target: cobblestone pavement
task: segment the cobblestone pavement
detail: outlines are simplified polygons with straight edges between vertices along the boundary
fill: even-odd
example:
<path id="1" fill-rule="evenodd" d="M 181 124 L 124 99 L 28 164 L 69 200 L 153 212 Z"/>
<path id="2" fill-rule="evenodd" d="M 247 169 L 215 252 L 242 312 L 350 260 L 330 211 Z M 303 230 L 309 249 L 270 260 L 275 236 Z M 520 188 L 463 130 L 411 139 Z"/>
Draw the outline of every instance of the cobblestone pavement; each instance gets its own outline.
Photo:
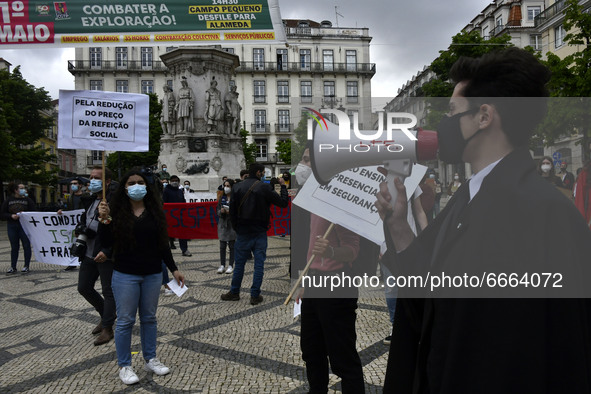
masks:
<path id="1" fill-rule="evenodd" d="M 219 253 L 218 240 L 192 240 L 188 246 L 194 257 L 182 257 L 178 249 L 174 250 L 174 257 L 186 278 L 189 289 L 181 298 L 161 295 L 158 311 L 158 357 L 173 371 L 167 376 L 157 376 L 143 372 L 138 323 L 134 327 L 132 342 L 133 365 L 140 379 L 138 385 L 126 386 L 119 380 L 114 342 L 95 347 L 91 331 L 99 321 L 96 311 L 77 293 L 78 271 L 63 271 L 63 267 L 32 262 L 30 274 L 20 274 L 23 264 L 22 249 L 19 258 L 19 274 L 7 276 L 3 273 L 10 267 L 10 251 L 5 224 L 0 224 L 0 393 L 108 393 L 305 393 L 308 388 L 299 345 L 300 322 L 292 320 L 293 306 L 284 306 L 283 302 L 289 290 L 289 238 L 270 238 L 262 292 L 264 302 L 252 307 L 249 302 L 249 289 L 252 279 L 252 263 L 248 261 L 240 302 L 223 302 L 219 296 L 229 290 L 231 275 L 217 275 Z M 358 348 L 363 364 L 367 393 L 381 393 L 389 348 L 381 342 L 389 331 L 388 315 L 383 296 L 377 294 L 373 297 L 360 299 L 357 320 Z M 331 374 L 331 392 L 340 392 L 340 379 Z M 100 293 L 100 280 L 96 286 Z"/>

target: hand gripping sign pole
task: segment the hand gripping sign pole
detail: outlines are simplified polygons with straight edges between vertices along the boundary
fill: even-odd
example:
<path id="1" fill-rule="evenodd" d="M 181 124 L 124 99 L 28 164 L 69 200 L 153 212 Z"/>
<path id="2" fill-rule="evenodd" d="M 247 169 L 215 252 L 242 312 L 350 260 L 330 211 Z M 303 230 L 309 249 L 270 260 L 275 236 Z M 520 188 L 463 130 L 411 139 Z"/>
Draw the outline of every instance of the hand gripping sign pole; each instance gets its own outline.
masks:
<path id="1" fill-rule="evenodd" d="M 291 299 L 301 283 L 303 278 L 307 273 L 313 260 L 317 257 L 314 253 L 308 261 L 304 269 L 299 277 L 297 281 L 292 288 L 286 299 L 283 305 L 287 305 Z M 334 223 L 331 223 L 328 228 L 324 234 L 322 238 L 325 239 L 329 236 L 335 226 Z"/>

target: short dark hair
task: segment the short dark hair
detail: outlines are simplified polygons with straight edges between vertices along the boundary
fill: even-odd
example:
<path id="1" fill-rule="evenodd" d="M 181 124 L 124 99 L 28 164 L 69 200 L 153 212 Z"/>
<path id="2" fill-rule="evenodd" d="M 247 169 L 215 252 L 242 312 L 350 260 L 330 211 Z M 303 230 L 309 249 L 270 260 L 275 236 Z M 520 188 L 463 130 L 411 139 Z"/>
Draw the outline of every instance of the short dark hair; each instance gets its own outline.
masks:
<path id="1" fill-rule="evenodd" d="M 487 103 L 494 104 L 502 119 L 503 130 L 511 143 L 515 146 L 522 146 L 526 145 L 536 126 L 546 114 L 546 99 L 517 100 L 501 99 L 496 100 L 490 98 L 521 98 L 548 97 L 548 91 L 546 84 L 550 78 L 550 71 L 532 54 L 522 49 L 512 47 L 487 53 L 479 58 L 460 57 L 452 67 L 449 74 L 451 79 L 457 83 L 465 80 L 466 84 L 461 95 L 468 98 L 477 98 L 471 101 L 471 107 Z"/>
<path id="2" fill-rule="evenodd" d="M 240 178 L 246 174 L 250 173 L 249 172 L 248 170 L 244 169 L 245 170 L 241 170 L 240 173 Z"/>
<path id="3" fill-rule="evenodd" d="M 105 179 L 108 180 L 112 180 L 113 178 L 113 174 L 111 170 L 109 168 L 105 167 L 105 173 L 104 171 Z M 97 165 L 93 167 L 92 170 L 103 170 L 103 167 L 98 165 Z"/>
<path id="4" fill-rule="evenodd" d="M 170 178 L 170 180 L 171 182 L 176 180 L 177 181 L 181 182 L 180 181 L 180 178 L 176 175 L 172 175 Z"/>
<path id="5" fill-rule="evenodd" d="M 184 183 L 184 184 L 187 183 L 190 185 L 190 181 L 189 180 L 185 180 Z"/>
<path id="6" fill-rule="evenodd" d="M 264 171 L 265 169 L 264 165 L 263 165 L 259 163 L 253 163 L 251 164 L 250 164 L 248 172 L 249 174 L 249 176 L 256 176 L 256 173 L 260 171 Z"/>

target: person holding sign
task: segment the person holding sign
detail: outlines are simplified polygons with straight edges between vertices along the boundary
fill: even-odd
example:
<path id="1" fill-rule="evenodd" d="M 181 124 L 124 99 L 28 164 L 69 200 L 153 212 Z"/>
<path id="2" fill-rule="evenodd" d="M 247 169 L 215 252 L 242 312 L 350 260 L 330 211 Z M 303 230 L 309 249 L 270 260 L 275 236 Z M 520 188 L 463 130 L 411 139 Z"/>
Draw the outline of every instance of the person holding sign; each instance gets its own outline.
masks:
<path id="1" fill-rule="evenodd" d="M 81 183 L 78 178 L 75 178 L 70 181 L 71 192 L 67 200 L 66 207 L 57 211 L 59 215 L 63 214 L 63 211 L 68 211 L 80 209 L 84 208 L 82 204 L 82 197 L 87 195 L 87 193 L 83 192 Z M 63 270 L 67 271 L 71 271 L 77 269 L 77 265 L 70 265 Z"/>
<path id="2" fill-rule="evenodd" d="M 104 244 L 113 247 L 114 257 L 114 269 L 112 283 L 117 309 L 117 320 L 115 341 L 118 363 L 120 368 L 119 377 L 126 384 L 138 383 L 139 379 L 131 366 L 131 336 L 137 313 L 139 312 L 142 352 L 146 362 L 144 369 L 157 375 L 167 375 L 171 370 L 156 358 L 156 348 L 157 328 L 156 315 L 162 278 L 161 261 L 165 263 L 180 286 L 184 287 L 184 276 L 178 271 L 169 246 L 166 221 L 162 205 L 153 184 L 148 181 L 144 172 L 140 169 L 131 169 L 121 180 L 120 186 L 114 194 L 110 207 L 105 201 L 99 205 L 99 235 Z"/>
<path id="3" fill-rule="evenodd" d="M 111 170 L 105 169 L 105 186 L 102 182 L 103 171 L 101 166 L 96 166 L 91 170 L 89 189 L 91 193 L 83 196 L 81 200 L 83 208 L 85 209 L 75 230 L 76 236 L 84 235 L 86 239 L 86 248 L 76 252 L 73 246 L 72 254 L 80 258 L 80 266 L 78 280 L 78 291 L 95 309 L 101 317 L 99 324 L 91 331 L 93 335 L 99 334 L 93 344 L 97 346 L 108 343 L 113 337 L 113 327 L 115 320 L 115 302 L 111 286 L 111 282 L 113 270 L 113 263 L 111 259 L 112 249 L 102 244 L 97 234 L 99 224 L 98 219 L 98 206 L 102 198 L 102 189 L 106 188 L 106 199 L 110 202 L 112 191 L 110 187 L 112 178 Z M 102 296 L 95 289 L 96 282 L 100 277 Z"/>
<path id="4" fill-rule="evenodd" d="M 17 263 L 20 245 L 19 241 L 22 242 L 24 253 L 24 266 L 21 272 L 25 274 L 29 272 L 30 261 L 32 256 L 31 244 L 20 223 L 18 213 L 25 211 L 35 211 L 35 205 L 32 199 L 26 196 L 26 189 L 24 184 L 12 183 L 8 185 L 8 196 L 0 208 L 0 213 L 2 220 L 7 220 L 7 227 L 8 237 L 10 241 L 11 249 L 11 268 L 5 273 L 14 275 L 17 271 Z"/>

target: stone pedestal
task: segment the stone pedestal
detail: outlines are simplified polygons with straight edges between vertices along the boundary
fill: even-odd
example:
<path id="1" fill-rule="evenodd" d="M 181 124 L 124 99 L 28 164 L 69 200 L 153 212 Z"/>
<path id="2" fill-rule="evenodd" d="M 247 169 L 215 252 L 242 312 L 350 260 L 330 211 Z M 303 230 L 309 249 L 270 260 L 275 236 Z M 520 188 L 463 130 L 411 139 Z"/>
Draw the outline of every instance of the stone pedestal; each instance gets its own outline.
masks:
<path id="1" fill-rule="evenodd" d="M 240 170 L 245 168 L 245 162 L 240 135 L 229 131 L 229 121 L 224 100 L 230 89 L 230 82 L 235 67 L 239 66 L 239 58 L 216 47 L 183 47 L 162 55 L 161 59 L 171 71 L 173 78 L 173 94 L 178 105 L 178 93 L 184 85 L 192 90 L 194 100 L 192 108 L 193 130 L 183 130 L 182 123 L 178 118 L 173 132 L 161 136 L 161 145 L 158 165 L 167 164 L 170 173 L 178 175 L 182 182 L 188 179 L 191 183 L 191 188 L 198 192 L 216 191 L 221 182 L 222 175 L 238 179 Z M 206 92 L 213 87 L 220 91 L 223 112 L 218 120 L 208 123 L 206 117 Z"/>

